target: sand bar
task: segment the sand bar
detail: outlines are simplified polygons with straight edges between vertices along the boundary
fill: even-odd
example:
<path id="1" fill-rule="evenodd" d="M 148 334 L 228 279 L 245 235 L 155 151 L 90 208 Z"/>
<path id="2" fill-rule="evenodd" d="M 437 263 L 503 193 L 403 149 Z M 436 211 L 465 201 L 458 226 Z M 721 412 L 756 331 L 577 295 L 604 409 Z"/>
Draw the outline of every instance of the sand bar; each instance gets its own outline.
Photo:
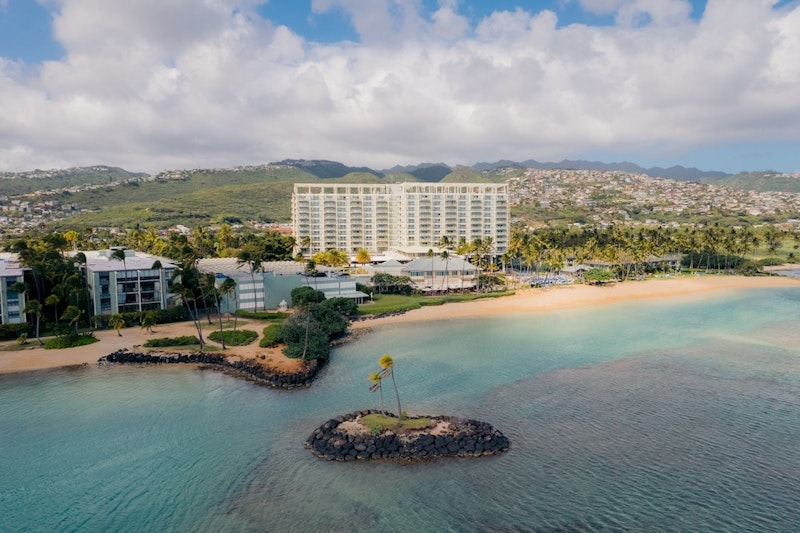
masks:
<path id="1" fill-rule="evenodd" d="M 800 280 L 785 277 L 685 276 L 685 277 L 631 281 L 603 286 L 572 285 L 539 289 L 524 289 L 511 296 L 426 307 L 397 316 L 367 320 L 354 323 L 351 328 L 379 328 L 387 325 L 421 321 L 444 320 L 523 312 L 543 312 L 549 310 L 634 300 L 693 296 L 702 297 L 739 289 L 756 288 L 800 287 Z M 157 326 L 155 333 L 135 328 L 124 329 L 120 338 L 114 330 L 95 332 L 99 342 L 86 346 L 62 350 L 45 350 L 37 346 L 35 340 L 31 340 L 27 349 L 13 351 L 0 350 L 0 374 L 95 363 L 102 357 L 122 348 L 133 349 L 141 346 L 148 338 L 171 337 L 197 334 L 192 322 Z M 245 347 L 228 348 L 225 353 L 233 356 L 250 357 L 261 354 L 278 359 L 283 357 L 279 349 L 262 349 L 255 343 Z M 261 327 L 249 327 L 260 331 Z"/>

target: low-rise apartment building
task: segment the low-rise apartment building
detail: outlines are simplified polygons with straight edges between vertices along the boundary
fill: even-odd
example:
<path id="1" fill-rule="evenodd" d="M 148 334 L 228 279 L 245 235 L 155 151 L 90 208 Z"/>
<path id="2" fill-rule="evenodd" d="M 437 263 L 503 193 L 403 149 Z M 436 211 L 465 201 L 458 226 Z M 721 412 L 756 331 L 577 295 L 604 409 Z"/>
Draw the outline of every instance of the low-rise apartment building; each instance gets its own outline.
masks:
<path id="1" fill-rule="evenodd" d="M 178 265 L 167 259 L 120 247 L 107 250 L 84 251 L 86 258 L 85 269 L 87 286 L 91 300 L 93 315 L 109 315 L 121 313 L 157 309 L 167 309 L 170 297 L 169 288 Z M 115 257 L 115 250 L 124 251 L 124 259 Z"/>

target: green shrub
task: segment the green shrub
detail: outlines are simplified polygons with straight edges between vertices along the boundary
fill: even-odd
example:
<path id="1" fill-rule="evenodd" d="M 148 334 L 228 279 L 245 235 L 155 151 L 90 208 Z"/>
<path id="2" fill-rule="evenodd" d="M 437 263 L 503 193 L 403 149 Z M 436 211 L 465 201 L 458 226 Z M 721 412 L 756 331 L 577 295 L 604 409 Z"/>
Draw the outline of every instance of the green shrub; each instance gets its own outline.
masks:
<path id="1" fill-rule="evenodd" d="M 119 314 L 124 320 L 126 328 L 141 324 L 144 314 L 147 313 L 154 318 L 156 324 L 164 324 L 184 321 L 190 319 L 185 307 L 179 306 L 163 310 L 159 309 L 121 313 Z M 109 322 L 112 315 L 94 315 L 92 319 L 96 328 L 101 329 L 106 329 L 110 327 Z"/>
<path id="2" fill-rule="evenodd" d="M 779 266 L 783 265 L 787 262 L 781 258 L 775 257 L 766 257 L 759 260 L 758 263 L 762 266 Z"/>
<path id="3" fill-rule="evenodd" d="M 91 333 L 84 334 L 75 334 L 65 335 L 49 339 L 45 341 L 44 346 L 45 349 L 62 349 L 69 348 L 91 344 L 100 341 Z"/>
<path id="4" fill-rule="evenodd" d="M 252 343 L 258 336 L 257 332 L 250 330 L 239 330 L 235 331 L 231 330 L 225 330 L 221 331 L 217 330 L 208 334 L 209 339 L 216 342 L 222 342 L 223 338 L 225 344 L 231 346 L 243 346 Z"/>
<path id="5" fill-rule="evenodd" d="M 25 322 L 21 323 L 5 324 L 0 324 L 0 340 L 9 340 L 18 338 L 24 334 L 29 334 L 29 324 Z"/>
<path id="6" fill-rule="evenodd" d="M 162 347 L 188 346 L 201 344 L 196 336 L 179 336 L 181 337 L 168 338 L 159 338 L 147 340 L 144 344 L 145 347 L 153 348 Z"/>
<path id="7" fill-rule="evenodd" d="M 281 328 L 281 324 L 270 324 L 263 329 L 263 335 L 259 342 L 259 347 L 266 348 L 272 347 L 278 345 L 282 340 L 280 334 Z"/>

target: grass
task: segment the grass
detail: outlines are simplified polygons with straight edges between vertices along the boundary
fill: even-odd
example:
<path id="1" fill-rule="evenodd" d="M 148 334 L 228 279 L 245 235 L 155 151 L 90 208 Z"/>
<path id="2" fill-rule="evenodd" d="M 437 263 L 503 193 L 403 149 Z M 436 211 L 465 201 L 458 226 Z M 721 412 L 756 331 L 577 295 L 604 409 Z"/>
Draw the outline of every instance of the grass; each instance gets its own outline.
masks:
<path id="1" fill-rule="evenodd" d="M 423 306 L 440 305 L 446 303 L 470 301 L 487 298 L 495 298 L 512 295 L 516 291 L 501 291 L 503 292 L 480 293 L 453 294 L 437 296 L 423 296 L 417 295 L 407 296 L 399 295 L 377 294 L 373 296 L 374 301 L 359 306 L 359 314 L 364 315 L 369 315 L 396 312 L 400 312 L 417 309 Z"/>
<path id="2" fill-rule="evenodd" d="M 207 336 L 207 338 L 215 342 L 222 342 L 223 338 L 227 346 L 244 346 L 250 344 L 258 338 L 258 333 L 251 330 L 242 329 L 234 332 L 233 330 L 224 330 L 221 332 L 217 330 L 210 332 Z"/>
<path id="3" fill-rule="evenodd" d="M 372 413 L 361 418 L 361 423 L 372 431 L 375 430 L 382 431 L 386 429 L 397 429 L 397 418 L 376 413 Z M 432 422 L 431 418 L 424 417 L 422 418 L 407 418 L 402 420 L 400 428 L 409 430 L 424 429 L 430 427 Z"/>
<path id="4" fill-rule="evenodd" d="M 213 317 L 212 318 L 212 322 L 210 325 L 207 320 L 204 316 L 200 327 L 204 330 L 214 330 L 219 331 L 219 320 Z M 222 324 L 223 329 L 232 329 L 234 326 L 234 319 L 223 319 Z M 243 326 L 248 324 L 248 321 L 240 319 L 236 323 L 237 329 Z"/>

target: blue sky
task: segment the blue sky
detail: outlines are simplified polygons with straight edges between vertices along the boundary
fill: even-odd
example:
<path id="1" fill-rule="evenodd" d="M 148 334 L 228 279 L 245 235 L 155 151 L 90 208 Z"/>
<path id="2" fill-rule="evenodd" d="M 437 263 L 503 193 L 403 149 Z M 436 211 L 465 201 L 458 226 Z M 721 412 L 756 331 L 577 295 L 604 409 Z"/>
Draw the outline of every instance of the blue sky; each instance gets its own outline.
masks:
<path id="1" fill-rule="evenodd" d="M 379 168 L 430 161 L 463 164 L 504 159 L 631 161 L 646 166 L 682 165 L 730 172 L 757 170 L 800 171 L 800 8 L 799 0 L 551 0 L 544 1 L 410 0 L 139 0 L 125 3 L 108 0 L 0 0 L 0 171 L 103 164 L 153 172 L 166 169 L 258 164 L 285 158 L 322 158 Z"/>

